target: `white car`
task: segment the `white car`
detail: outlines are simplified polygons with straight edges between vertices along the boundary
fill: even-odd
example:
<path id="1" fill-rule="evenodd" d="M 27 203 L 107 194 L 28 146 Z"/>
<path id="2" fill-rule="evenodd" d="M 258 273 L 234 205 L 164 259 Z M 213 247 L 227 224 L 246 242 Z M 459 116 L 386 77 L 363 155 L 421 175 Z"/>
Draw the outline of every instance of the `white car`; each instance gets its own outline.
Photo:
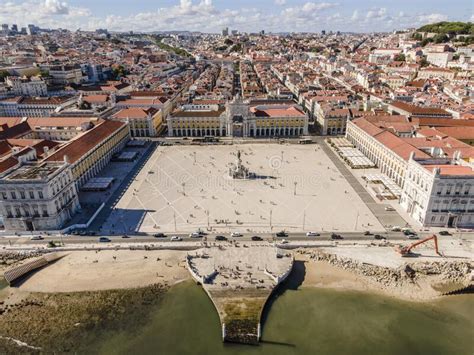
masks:
<path id="1" fill-rule="evenodd" d="M 202 236 L 202 234 L 198 232 L 194 232 L 189 235 L 191 238 L 201 238 Z"/>
<path id="2" fill-rule="evenodd" d="M 170 240 L 173 241 L 182 241 L 183 239 L 182 237 L 176 236 L 172 236 Z"/>
<path id="3" fill-rule="evenodd" d="M 231 235 L 231 237 L 241 237 L 244 235 L 238 232 L 232 232 Z"/>
<path id="4" fill-rule="evenodd" d="M 283 239 L 279 242 L 282 244 L 288 244 L 289 243 L 288 240 L 284 239 Z"/>
<path id="5" fill-rule="evenodd" d="M 392 206 L 387 206 L 386 208 L 385 206 L 385 211 L 395 211 L 395 208 L 391 207 Z"/>
<path id="6" fill-rule="evenodd" d="M 391 229 L 391 231 L 398 232 L 402 231 L 401 227 L 397 226 L 393 226 Z"/>
<path id="7" fill-rule="evenodd" d="M 31 237 L 31 240 L 43 240 L 44 238 L 42 236 L 39 235 Z"/>
<path id="8" fill-rule="evenodd" d="M 308 237 L 313 237 L 320 236 L 320 234 L 316 232 L 307 232 L 306 235 Z"/>

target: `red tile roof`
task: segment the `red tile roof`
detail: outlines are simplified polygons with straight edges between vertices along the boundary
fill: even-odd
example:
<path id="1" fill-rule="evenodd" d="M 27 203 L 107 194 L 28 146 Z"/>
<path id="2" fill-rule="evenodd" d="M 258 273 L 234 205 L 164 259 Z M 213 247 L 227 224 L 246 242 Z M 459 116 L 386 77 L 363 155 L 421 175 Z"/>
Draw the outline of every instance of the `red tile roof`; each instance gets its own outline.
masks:
<path id="1" fill-rule="evenodd" d="M 403 159 L 408 161 L 411 153 L 414 152 L 416 158 L 427 158 L 431 157 L 427 154 L 408 143 L 403 139 L 399 137 L 388 131 L 385 131 L 373 137 L 376 139 Z"/>
<path id="2" fill-rule="evenodd" d="M 135 119 L 147 119 L 149 114 L 152 115 L 152 116 L 158 112 L 158 110 L 154 108 L 126 108 L 128 109 L 123 109 L 118 112 L 112 116 L 113 118 L 120 119 L 128 119 L 126 118 Z"/>
<path id="3" fill-rule="evenodd" d="M 47 158 L 46 161 L 63 161 L 66 155 L 72 164 L 77 161 L 88 152 L 93 149 L 104 140 L 126 125 L 126 123 L 119 121 L 104 121 L 93 128 L 65 144 L 54 153 Z"/>
<path id="4" fill-rule="evenodd" d="M 2 173 L 17 165 L 18 163 L 18 162 L 17 158 L 13 157 L 10 157 L 6 159 L 1 161 L 0 162 L 0 172 Z"/>
<path id="5" fill-rule="evenodd" d="M 436 169 L 436 168 L 440 170 L 440 175 L 445 176 L 474 176 L 474 172 L 470 167 L 457 165 L 423 165 L 424 168 L 432 172 Z"/>

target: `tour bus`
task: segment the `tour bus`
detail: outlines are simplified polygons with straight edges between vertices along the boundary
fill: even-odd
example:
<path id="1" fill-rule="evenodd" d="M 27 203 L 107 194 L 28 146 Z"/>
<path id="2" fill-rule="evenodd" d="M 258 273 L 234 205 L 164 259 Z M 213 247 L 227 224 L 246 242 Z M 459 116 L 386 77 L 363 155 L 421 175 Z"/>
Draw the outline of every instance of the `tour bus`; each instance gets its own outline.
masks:
<path id="1" fill-rule="evenodd" d="M 300 139 L 298 143 L 301 144 L 311 144 L 312 142 L 312 140 L 308 138 L 306 139 Z"/>

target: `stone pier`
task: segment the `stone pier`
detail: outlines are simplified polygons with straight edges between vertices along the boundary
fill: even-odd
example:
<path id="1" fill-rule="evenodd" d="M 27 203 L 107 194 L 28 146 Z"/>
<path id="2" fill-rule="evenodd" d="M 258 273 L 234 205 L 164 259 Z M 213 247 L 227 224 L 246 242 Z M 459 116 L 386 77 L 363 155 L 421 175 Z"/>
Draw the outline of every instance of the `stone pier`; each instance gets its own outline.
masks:
<path id="1" fill-rule="evenodd" d="M 264 246 L 254 246 L 250 247 L 244 244 L 237 243 L 233 244 L 223 244 L 218 247 L 205 248 L 189 253 L 187 259 L 187 267 L 193 277 L 204 289 L 209 296 L 218 312 L 222 328 L 223 341 L 250 344 L 258 344 L 261 333 L 260 317 L 267 300 L 277 285 L 283 281 L 290 274 L 293 264 L 293 256 L 287 251 L 279 249 L 272 245 Z"/>

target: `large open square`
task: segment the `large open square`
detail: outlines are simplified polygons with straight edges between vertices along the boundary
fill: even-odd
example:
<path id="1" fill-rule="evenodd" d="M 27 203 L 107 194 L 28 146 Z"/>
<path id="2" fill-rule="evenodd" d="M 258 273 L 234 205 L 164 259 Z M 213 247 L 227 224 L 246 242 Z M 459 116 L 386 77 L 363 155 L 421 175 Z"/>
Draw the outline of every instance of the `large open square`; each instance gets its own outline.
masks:
<path id="1" fill-rule="evenodd" d="M 173 146 L 158 146 L 151 157 L 118 202 L 103 226 L 102 231 L 117 233 L 148 232 L 187 232 L 201 229 L 216 232 L 236 231 L 261 233 L 281 230 L 296 231 L 346 231 L 383 230 L 382 226 L 323 151 L 319 145 L 271 144 L 244 144 L 236 145 L 197 146 L 193 145 Z M 251 179 L 232 179 L 229 174 L 229 166 L 236 164 L 238 151 L 243 164 L 255 177 Z"/>

